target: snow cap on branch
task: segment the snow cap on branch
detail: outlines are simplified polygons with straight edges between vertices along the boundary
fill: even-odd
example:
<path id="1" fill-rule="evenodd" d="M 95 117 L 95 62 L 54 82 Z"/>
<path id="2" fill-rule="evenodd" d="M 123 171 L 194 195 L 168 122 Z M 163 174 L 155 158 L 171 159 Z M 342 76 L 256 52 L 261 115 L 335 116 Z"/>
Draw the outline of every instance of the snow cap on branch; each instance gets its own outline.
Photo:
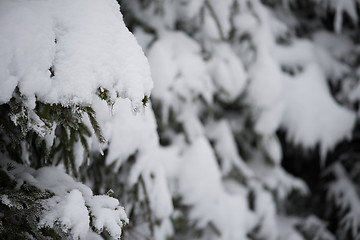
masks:
<path id="1" fill-rule="evenodd" d="M 30 108 L 34 108 L 36 99 L 48 103 L 60 103 L 66 106 L 76 104 L 88 105 L 92 103 L 93 96 L 99 88 L 108 89 L 112 100 L 119 96 L 130 99 L 135 110 L 142 106 L 142 99 L 150 94 L 152 83 L 148 62 L 133 35 L 129 32 L 124 23 L 117 3 L 112 0 L 74 0 L 55 1 L 51 0 L 41 1 L 13 1 L 5 0 L 0 2 L 0 61 L 0 104 L 9 101 L 16 86 L 27 100 Z"/>

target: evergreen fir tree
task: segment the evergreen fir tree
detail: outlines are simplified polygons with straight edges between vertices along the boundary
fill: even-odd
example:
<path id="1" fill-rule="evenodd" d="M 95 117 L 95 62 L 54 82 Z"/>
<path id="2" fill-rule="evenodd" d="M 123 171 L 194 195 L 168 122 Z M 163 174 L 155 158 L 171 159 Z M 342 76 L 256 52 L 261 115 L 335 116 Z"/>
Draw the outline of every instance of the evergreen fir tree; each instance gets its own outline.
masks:
<path id="1" fill-rule="evenodd" d="M 312 239 L 321 235 L 325 239 L 356 239 L 359 225 L 357 219 L 358 184 L 348 178 L 348 172 L 334 169 L 333 164 L 338 164 L 338 152 L 337 143 L 351 136 L 355 121 L 356 90 L 349 88 L 357 84 L 356 67 L 357 51 L 353 51 L 356 45 L 357 5 L 355 1 L 219 1 L 133 1 L 129 3 L 123 1 L 123 11 L 129 25 L 148 56 L 155 85 L 152 98 L 159 128 L 160 142 L 168 148 L 180 148 L 180 157 L 190 158 L 193 163 L 192 168 L 196 167 L 194 156 L 200 159 L 216 159 L 221 184 L 225 187 L 225 195 L 234 193 L 227 185 L 236 186 L 247 194 L 238 197 L 248 203 L 248 213 L 256 219 L 239 235 L 234 235 L 234 229 L 224 227 L 219 223 L 221 214 L 214 212 L 213 217 L 204 208 L 201 217 L 197 207 L 206 205 L 211 197 L 196 198 L 197 186 L 183 191 L 178 185 L 178 192 L 173 195 L 174 208 L 180 211 L 172 217 L 176 237 L 211 239 L 284 239 L 297 238 Z M 295 232 L 281 228 L 277 230 L 275 225 L 285 225 L 281 218 L 290 214 L 297 214 Z M 283 170 L 283 166 L 310 185 L 309 192 L 302 181 L 291 176 Z M 203 163 L 191 178 L 200 180 L 194 176 L 206 170 Z M 313 216 L 314 213 L 330 223 L 327 231 L 325 222 Z M 242 225 L 227 213 L 236 227 Z M 181 182 L 185 176 L 180 175 L 174 182 Z M 210 144 L 209 154 L 202 145 Z M 348 149 L 341 149 L 340 154 L 347 154 Z M 342 178 L 343 187 L 336 187 L 338 183 Z M 261 198 L 261 194 L 268 195 L 267 201 Z M 294 210 L 304 205 L 303 212 Z M 232 205 L 232 210 L 235 216 L 237 207 Z M 295 191 L 308 194 L 305 198 Z M 358 163 L 349 160 L 350 167 Z M 209 182 L 209 176 L 201 175 Z M 321 206 L 325 197 L 326 206 Z M 345 36 L 337 37 L 341 31 Z M 345 200 L 343 195 L 352 196 Z M 345 146 L 353 145 L 345 141 Z M 203 197 L 210 193 L 202 192 Z M 306 171 L 306 166 L 313 170 Z M 312 102 L 318 99 L 319 103 Z"/>
<path id="2" fill-rule="evenodd" d="M 359 4 L 356 0 L 222 0 L 144 0 L 118 1 L 121 7 L 113 0 L 16 1 L 4 0 L 0 2 L 0 36 L 0 85 L 0 239 L 147 239 L 166 240 L 170 239 L 239 240 L 358 239 L 360 234 L 360 170 L 357 117 L 359 97 L 359 51 L 358 20 Z"/>

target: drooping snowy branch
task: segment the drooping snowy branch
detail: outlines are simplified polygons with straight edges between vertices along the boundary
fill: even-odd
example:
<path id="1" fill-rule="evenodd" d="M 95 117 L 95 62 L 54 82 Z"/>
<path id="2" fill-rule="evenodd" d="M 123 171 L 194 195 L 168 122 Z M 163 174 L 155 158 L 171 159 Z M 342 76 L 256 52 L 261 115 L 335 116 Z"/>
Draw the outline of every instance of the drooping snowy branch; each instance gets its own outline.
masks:
<path id="1" fill-rule="evenodd" d="M 327 199 L 333 202 L 340 210 L 341 221 L 340 223 L 342 227 L 338 233 L 341 238 L 345 239 L 348 233 L 354 238 L 359 235 L 360 231 L 360 201 L 358 189 L 357 189 L 355 184 L 352 181 L 347 175 L 346 171 L 341 163 L 337 163 L 328 170 L 335 176 L 335 180 L 329 183 L 327 187 Z"/>
<path id="2" fill-rule="evenodd" d="M 38 224 L 38 228 L 59 226 L 64 232 L 68 232 L 75 238 L 85 239 L 92 229 L 100 233 L 105 230 L 115 239 L 119 239 L 124 225 L 129 222 L 123 207 L 121 207 L 117 199 L 104 195 L 94 195 L 91 189 L 85 185 L 76 181 L 61 170 L 53 167 L 44 167 L 37 170 L 32 168 L 23 166 L 11 161 L 6 161 L 3 159 L 0 166 L 2 171 L 7 174 L 9 178 L 15 181 L 16 185 L 16 189 L 32 186 L 45 193 L 49 192 L 51 197 L 42 199 L 40 198 L 32 201 L 38 201 L 42 209 L 39 214 L 40 220 Z M 16 208 L 23 209 L 24 213 L 28 213 L 29 210 L 20 206 L 17 201 L 19 201 L 15 194 L 11 199 L 5 195 L 1 195 L 2 202 L 12 208 Z"/>

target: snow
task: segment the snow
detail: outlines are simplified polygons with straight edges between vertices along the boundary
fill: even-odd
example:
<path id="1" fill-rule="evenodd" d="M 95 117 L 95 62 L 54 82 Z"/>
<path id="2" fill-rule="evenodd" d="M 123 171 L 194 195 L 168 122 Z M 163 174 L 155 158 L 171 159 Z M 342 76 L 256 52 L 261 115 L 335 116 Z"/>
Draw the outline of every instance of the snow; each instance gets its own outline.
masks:
<path id="1" fill-rule="evenodd" d="M 273 106 L 270 106 L 264 109 L 261 110 L 263 111 L 258 110 L 257 112 L 255 109 L 255 114 L 258 118 L 255 127 L 256 132 L 262 135 L 267 136 L 271 136 L 280 126 L 285 106 L 285 102 L 282 96 L 279 100 L 274 103 Z"/>
<path id="2" fill-rule="evenodd" d="M 155 118 L 150 105 L 146 107 L 141 107 L 142 113 L 134 115 L 131 110 L 131 102 L 127 99 L 120 99 L 111 107 L 111 113 L 109 113 L 109 108 L 105 102 L 95 98 L 93 107 L 97 114 L 97 119 L 102 130 L 105 138 L 109 142 L 103 146 L 103 150 L 108 149 L 108 154 L 106 158 L 106 164 L 109 165 L 116 162 L 114 169 L 115 172 L 130 156 L 138 151 L 143 152 L 157 146 L 158 137 L 156 133 L 156 127 Z M 94 144 L 97 144 L 97 140 L 94 139 Z"/>
<path id="3" fill-rule="evenodd" d="M 186 20 L 190 20 L 199 14 L 200 9 L 203 5 L 205 1 L 206 0 L 184 0 L 180 1 L 173 1 L 172 3 L 177 14 L 176 15 L 177 20 L 186 21 Z"/>
<path id="4" fill-rule="evenodd" d="M 208 64 L 208 70 L 213 80 L 219 96 L 223 101 L 228 102 L 234 101 L 241 93 L 244 90 L 247 78 L 243 65 L 227 44 L 221 43 L 223 44 L 213 44 L 214 51 Z"/>
<path id="5" fill-rule="evenodd" d="M 248 6 L 244 5 L 241 11 L 234 18 L 234 25 L 239 36 L 248 35 L 251 41 L 256 47 L 252 54 L 244 52 L 241 46 L 245 47 L 245 49 L 252 49 L 252 46 L 244 45 L 244 43 L 240 43 L 240 47 L 237 47 L 238 54 L 243 61 L 248 65 L 248 73 L 249 83 L 246 90 L 246 101 L 252 108 L 253 114 L 256 122 L 254 127 L 259 134 L 270 136 L 279 128 L 281 121 L 283 109 L 283 95 L 284 90 L 282 73 L 279 65 L 274 57 L 275 41 L 275 37 L 281 34 L 286 30 L 285 26 L 275 19 L 266 8 L 257 1 L 253 1 L 252 8 L 256 10 L 257 15 L 252 14 L 253 10 Z"/>
<path id="6" fill-rule="evenodd" d="M 281 145 L 279 139 L 275 136 L 271 136 L 264 140 L 264 149 L 271 159 L 275 164 L 280 164 L 282 159 L 282 152 Z"/>
<path id="7" fill-rule="evenodd" d="M 293 228 L 299 223 L 300 219 L 300 218 L 295 217 L 291 217 L 282 215 L 279 215 L 277 218 L 278 224 L 279 222 L 278 227 L 280 235 L 280 240 L 305 240 L 303 236 Z"/>
<path id="8" fill-rule="evenodd" d="M 357 192 L 357 188 L 352 181 L 347 175 L 346 171 L 340 163 L 336 163 L 331 167 L 327 170 L 332 172 L 335 176 L 336 180 L 330 183 L 327 188 L 327 199 L 333 201 L 338 208 L 340 208 L 341 213 L 345 215 L 342 218 L 341 223 L 344 229 L 341 233 L 342 237 L 346 236 L 346 231 L 349 231 L 353 237 L 358 236 L 360 232 L 359 231 L 358 227 L 360 223 L 360 199 Z"/>
<path id="9" fill-rule="evenodd" d="M 299 223 L 298 228 L 306 237 L 311 238 L 319 238 L 329 240 L 335 240 L 335 238 L 331 232 L 326 228 L 326 223 L 317 217 L 313 215 L 309 215 L 300 225 Z"/>
<path id="10" fill-rule="evenodd" d="M 111 108 L 109 113 L 109 108 L 105 102 L 98 99 L 94 101 L 93 107 L 97 114 L 97 119 L 105 137 L 109 141 L 101 146 L 104 151 L 108 150 L 105 157 L 107 166 L 112 164 L 114 175 L 124 163 L 128 161 L 130 156 L 135 156 L 136 160 L 129 171 L 129 176 L 126 182 L 129 188 L 135 187 L 135 184 L 139 184 L 138 201 L 148 201 L 152 216 L 154 221 L 161 221 L 161 224 L 154 226 L 154 233 L 158 239 L 165 239 L 173 233 L 171 226 L 168 221 L 173 209 L 172 200 L 162 160 L 168 158 L 167 152 L 160 148 L 156 127 L 155 117 L 150 104 L 142 109 L 141 114 L 133 114 L 131 110 L 131 102 L 127 99 L 119 99 Z M 109 214 L 98 214 L 94 222 L 96 228 L 101 231 L 102 225 L 108 224 L 110 229 L 116 229 L 116 222 L 112 221 L 112 226 L 108 222 L 109 215 L 111 211 L 114 220 L 118 213 L 111 210 L 107 210 Z M 126 207 L 126 211 L 130 212 L 134 206 L 134 202 L 129 202 Z M 93 149 L 97 148 L 97 140 L 93 137 Z M 100 196 L 96 197 L 100 203 L 102 201 Z M 121 215 L 117 219 L 124 219 Z M 121 233 L 116 233 L 116 236 Z"/>
<path id="11" fill-rule="evenodd" d="M 330 0 L 329 3 L 335 10 L 334 28 L 337 33 L 340 33 L 342 29 L 343 19 L 343 13 L 347 13 L 350 18 L 356 23 L 358 20 L 358 16 L 356 10 L 356 1 L 352 0 L 342 0 L 340 1 Z"/>
<path id="12" fill-rule="evenodd" d="M 221 169 L 224 174 L 228 174 L 232 169 L 234 167 L 238 168 L 241 172 L 243 174 L 247 177 L 252 176 L 252 172 L 247 166 L 241 158 L 238 152 L 236 144 L 229 124 L 226 120 L 222 120 L 222 121 L 209 124 L 206 128 L 206 134 L 210 141 L 214 141 L 214 149 L 217 155 L 221 161 Z"/>
<path id="13" fill-rule="evenodd" d="M 182 156 L 183 160 L 178 178 L 179 184 L 179 192 L 185 205 L 193 206 L 190 215 L 190 219 L 195 222 L 197 227 L 202 228 L 211 222 L 221 231 L 221 239 L 245 239 L 247 230 L 251 224 L 252 215 L 248 212 L 244 196 L 244 192 L 240 193 L 239 192 L 231 194 L 225 191 L 222 185 L 221 174 L 217 166 L 211 147 L 205 138 L 198 138 L 187 150 Z"/>
<path id="14" fill-rule="evenodd" d="M 121 231 L 124 224 L 129 222 L 123 207 L 121 207 L 117 199 L 104 195 L 94 195 L 90 188 L 83 184 L 78 182 L 58 168 L 52 167 L 44 167 L 36 170 L 2 158 L 1 168 L 10 164 L 15 167 L 6 173 L 17 182 L 17 187 L 20 188 L 25 182 L 38 188 L 43 191 L 50 191 L 55 195 L 48 199 L 44 199 L 41 203 L 44 210 L 40 218 L 39 226 L 46 226 L 53 227 L 55 223 L 60 225 L 63 231 L 68 232 L 75 238 L 86 239 L 90 229 L 90 221 L 92 221 L 96 230 L 100 233 L 106 229 L 113 238 L 119 239 L 121 235 Z M 9 199 L 2 194 L 1 201 L 10 204 Z"/>
<path id="15" fill-rule="evenodd" d="M 285 98 L 284 75 L 275 54 L 275 37 L 286 32 L 285 26 L 278 21 L 257 1 L 254 6 L 261 14 L 261 21 L 267 25 L 262 25 L 245 4 L 239 8 L 242 12 L 235 17 L 234 22 L 239 37 L 244 33 L 250 33 L 258 48 L 255 62 L 246 62 L 232 51 L 238 46 L 219 42 L 219 32 L 214 18 L 205 6 L 203 24 L 198 31 L 202 33 L 189 36 L 183 32 L 170 30 L 173 23 L 168 21 L 168 26 L 156 22 L 167 17 L 173 10 L 169 1 L 163 1 L 164 15 L 144 15 L 145 10 L 140 10 L 138 5 L 134 9 L 140 19 L 148 19 L 146 23 L 154 27 L 158 37 L 154 39 L 141 33 L 140 38 L 147 50 L 155 87 L 152 96 L 155 105 L 161 109 L 160 120 L 168 129 L 175 123 L 180 123 L 182 128 L 180 133 L 170 132 L 171 145 L 162 149 L 153 157 L 161 161 L 171 196 L 181 198 L 181 204 L 191 207 L 186 217 L 198 229 L 205 230 L 201 239 L 247 239 L 247 233 L 258 224 L 264 225 L 260 234 L 275 240 L 278 234 L 275 218 L 276 211 L 273 197 L 265 188 L 276 193 L 282 200 L 295 188 L 304 193 L 308 191 L 303 182 L 285 173 L 280 164 L 282 155 L 280 144 L 274 134 L 281 124 L 285 107 Z M 234 136 L 234 128 L 243 131 L 241 122 L 230 123 L 223 118 L 219 120 L 204 120 L 202 114 L 211 116 L 214 96 L 226 103 L 232 103 L 242 94 L 246 95 L 246 103 L 255 109 L 256 131 L 262 137 L 261 146 L 275 164 L 262 169 L 244 162 L 238 151 Z M 140 154 L 135 168 L 132 182 L 137 182 L 142 170 L 145 179 L 149 168 L 143 160 L 147 154 Z M 255 187 L 258 194 L 256 212 L 251 212 L 247 205 L 249 189 Z M 242 174 L 251 187 L 227 179 L 234 168 Z M 227 24 L 229 15 L 225 8 L 216 12 L 221 24 Z M 154 168 L 151 172 L 163 171 L 157 163 L 147 159 Z M 175 218 L 184 213 L 175 210 L 171 216 Z M 222 234 L 216 235 L 211 226 L 215 226 Z M 213 6 L 224 6 L 214 1 L 210 1 Z M 263 156 L 257 156 L 261 159 L 259 166 L 264 165 Z M 156 189 L 148 179 L 149 189 Z M 162 189 L 163 196 L 169 196 Z M 173 119 L 168 119 L 171 111 Z M 152 205 L 155 210 L 159 207 Z M 137 5 L 131 2 L 130 6 Z"/>
<path id="16" fill-rule="evenodd" d="M 276 214 L 276 210 L 273 198 L 269 192 L 266 192 L 256 188 L 255 193 L 256 196 L 255 201 L 255 211 L 256 211 L 258 215 L 257 217 L 261 219 L 260 222 L 262 223 L 260 228 L 259 235 L 260 237 L 265 238 L 270 240 L 274 240 L 277 239 L 278 232 L 277 231 L 277 223 L 278 222 L 274 221 Z"/>
<path id="17" fill-rule="evenodd" d="M 206 0 L 183 0 L 179 1 L 165 0 L 163 1 L 151 1 L 144 3 L 140 1 L 130 1 L 123 5 L 129 5 L 129 10 L 142 22 L 144 22 L 144 25 L 152 28 L 158 32 L 165 32 L 170 29 L 175 29 L 176 23 L 183 22 L 187 23 L 195 18 L 199 15 L 201 8 Z"/>
<path id="18" fill-rule="evenodd" d="M 140 177 L 143 179 L 150 203 L 150 206 L 156 219 L 164 219 L 170 216 L 173 211 L 172 198 L 168 189 L 168 184 L 167 182 L 165 168 L 164 168 L 160 159 L 166 157 L 165 152 L 158 148 L 158 150 L 152 151 L 140 156 L 131 171 L 129 180 L 129 184 L 132 185 L 140 181 Z"/>
<path id="19" fill-rule="evenodd" d="M 285 93 L 285 107 L 282 125 L 287 131 L 289 139 L 295 143 L 307 148 L 314 146 L 319 143 L 322 157 L 340 141 L 350 136 L 355 122 L 355 113 L 339 105 L 331 95 L 326 81 L 328 77 L 336 75 L 340 76 L 344 69 L 341 64 L 336 64 L 336 62 L 329 54 L 324 58 L 325 51 L 317 48 L 306 41 L 299 41 L 290 46 L 278 47 L 275 54 L 280 64 L 293 68 L 296 66 L 300 66 L 302 70 L 293 76 L 283 76 L 284 80 L 284 85 L 287 90 Z M 323 59 L 331 59 L 326 61 Z"/>
<path id="20" fill-rule="evenodd" d="M 350 40 L 324 32 L 319 32 L 313 36 L 314 43 L 309 40 L 295 40 L 289 45 L 278 45 L 274 39 L 287 33 L 288 29 L 259 1 L 238 0 L 239 7 L 235 9 L 234 1 L 198 0 L 166 1 L 128 1 L 129 10 L 145 28 L 137 28 L 135 34 L 140 44 L 147 53 L 149 63 L 134 37 L 125 26 L 116 0 L 66 0 L 20 1 L 2 0 L 0 4 L 0 51 L 0 104 L 7 103 L 17 87 L 25 104 L 25 112 L 10 116 L 15 125 L 23 116 L 30 116 L 29 128 L 45 138 L 48 148 L 54 143 L 56 124 L 44 132 L 45 124 L 32 110 L 36 107 L 36 101 L 72 106 L 76 105 L 91 106 L 95 111 L 106 142 L 101 144 L 95 139 L 87 139 L 93 151 L 100 150 L 108 166 L 113 165 L 114 175 L 131 156 L 135 156 L 126 181 L 130 188 L 139 183 L 137 201 L 149 203 L 152 220 L 156 221 L 154 228 L 154 239 L 165 240 L 174 234 L 173 219 L 180 214 L 173 204 L 173 198 L 179 198 L 182 204 L 189 208 L 187 219 L 194 228 L 206 230 L 202 239 L 248 239 L 247 234 L 259 225 L 258 238 L 278 239 L 283 221 L 276 218 L 276 200 L 284 200 L 292 190 L 309 193 L 305 183 L 289 174 L 281 167 L 282 151 L 276 132 L 281 126 L 286 130 L 290 141 L 306 148 L 314 148 L 318 143 L 323 157 L 340 141 L 350 136 L 356 119 L 355 113 L 338 104 L 330 92 L 327 81 L 338 81 L 350 71 L 340 60 L 355 47 Z M 35 169 L 15 164 L 16 168 L 10 172 L 18 187 L 26 182 L 44 191 L 50 191 L 56 195 L 42 202 L 45 211 L 41 218 L 41 226 L 53 226 L 58 223 L 76 239 L 97 239 L 102 231 L 107 231 L 114 238 L 120 238 L 124 226 L 129 220 L 117 199 L 104 195 L 94 195 L 91 189 L 53 166 Z M 356 211 L 347 214 L 343 224 L 351 229 L 351 219 L 359 219 L 358 199 L 354 189 L 348 189 L 346 196 L 339 193 L 350 183 L 340 168 L 334 168 L 339 178 L 329 194 L 344 211 L 344 204 L 352 205 Z M 337 32 L 341 31 L 343 12 L 347 13 L 353 20 L 357 20 L 353 0 L 329 1 L 336 10 L 335 25 Z M 152 96 L 155 108 L 160 107 L 160 123 L 170 140 L 169 147 L 160 146 L 156 120 L 151 103 L 144 107 L 142 101 L 145 96 L 149 97 L 153 84 L 151 78 L 155 81 Z M 240 102 L 251 110 L 237 110 L 229 116 L 221 104 L 236 104 Z M 80 166 L 85 157 L 81 143 L 77 142 L 74 147 L 76 166 Z M 283 239 L 303 239 L 293 229 L 293 222 L 287 224 Z M 96 96 L 98 89 L 109 90 L 111 106 Z M 241 141 L 251 146 L 251 156 L 242 157 L 239 152 Z M 246 116 L 254 120 L 254 129 L 247 129 L 244 123 Z M 12 203 L 8 196 L 1 195 L 1 202 L 9 207 Z M 222 37 L 228 38 L 232 27 L 235 41 L 221 41 Z M 248 206 L 250 193 L 254 194 L 254 210 Z M 136 202 L 125 203 L 128 211 L 137 206 Z M 256 139 L 247 139 L 244 131 L 249 131 Z M 23 154 L 22 159 L 29 163 L 29 155 Z M 234 170 L 242 176 L 233 178 Z M 357 98 L 355 89 L 350 98 Z M 174 129 L 173 125 L 180 125 L 179 129 Z M 190 32 L 181 31 L 181 26 Z M 193 29 L 198 32 L 190 35 Z"/>
<path id="21" fill-rule="evenodd" d="M 5 36 L 0 39 L 0 71 L 2 80 L 0 84 L 0 104 L 9 101 L 16 86 L 27 100 L 28 105 L 31 109 L 35 107 L 35 99 L 48 103 L 60 103 L 66 106 L 75 104 L 88 105 L 92 103 L 94 95 L 99 87 L 111 90 L 111 94 L 113 98 L 117 95 L 131 100 L 134 109 L 141 108 L 144 95 L 149 96 L 152 85 L 149 66 L 145 57 L 134 37 L 125 26 L 120 13 L 118 4 L 113 0 L 101 1 L 97 0 L 55 1 L 50 0 L 44 1 L 15 1 L 5 0 L 0 2 L 0 35 Z M 49 68 L 51 68 L 55 76 L 51 76 Z"/>
<path id="22" fill-rule="evenodd" d="M 343 35 L 336 35 L 330 32 L 322 30 L 315 33 L 313 36 L 314 43 L 322 47 L 330 52 L 331 54 L 340 59 L 349 54 L 353 51 L 355 47 L 353 42 L 345 36 Z"/>
<path id="23" fill-rule="evenodd" d="M 152 94 L 155 99 L 161 100 L 164 105 L 177 106 L 179 101 L 176 101 L 176 98 L 185 99 L 186 102 L 192 102 L 196 97 L 201 96 L 208 102 L 212 102 L 213 85 L 205 64 L 199 54 L 201 51 L 200 46 L 193 40 L 191 38 L 180 32 L 163 32 L 158 40 L 153 45 L 147 54 L 152 71 L 153 80 L 156 87 L 153 91 Z"/>
<path id="24" fill-rule="evenodd" d="M 234 4 L 233 1 L 229 0 L 222 1 L 210 0 L 209 3 L 216 15 L 212 17 L 214 18 L 215 16 L 221 28 L 221 31 L 224 37 L 226 37 L 229 35 L 231 28 L 230 22 L 231 10 L 232 5 Z"/>
<path id="25" fill-rule="evenodd" d="M 335 59 L 328 51 L 321 47 L 320 42 L 318 46 L 314 44 L 307 40 L 298 40 L 293 42 L 291 46 L 281 46 L 277 47 L 274 53 L 275 57 L 282 66 L 292 67 L 299 66 L 303 68 L 314 63 L 318 67 L 322 70 L 326 77 L 331 78 L 339 78 L 344 74 L 348 72 L 348 68 L 343 64 Z M 321 43 L 325 46 L 326 43 Z"/>
<path id="26" fill-rule="evenodd" d="M 181 167 L 182 160 L 181 156 L 181 152 L 183 151 L 182 147 L 178 146 L 181 144 L 174 144 L 174 146 L 167 147 L 163 147 L 159 150 L 162 151 L 162 154 L 159 154 L 158 158 L 159 160 L 162 164 L 166 174 L 167 183 L 169 188 L 169 190 L 172 195 L 172 196 L 177 193 L 178 188 L 177 177 L 178 179 L 179 170 Z M 184 139 L 182 137 L 181 140 L 178 140 L 179 142 L 184 143 Z"/>
<path id="27" fill-rule="evenodd" d="M 218 40 L 225 39 L 229 36 L 231 28 L 230 20 L 231 14 L 231 5 L 234 4 L 233 1 L 227 0 L 219 1 L 209 0 L 211 1 L 206 1 L 201 12 L 201 21 L 202 21 L 200 33 L 198 37 L 206 41 L 210 39 L 213 40 Z"/>
<path id="28" fill-rule="evenodd" d="M 155 39 L 154 35 L 151 34 L 147 32 L 142 28 L 141 27 L 137 27 L 132 31 L 136 39 L 143 50 L 146 51 L 151 45 L 151 44 Z"/>
<path id="29" fill-rule="evenodd" d="M 80 238 L 84 239 L 88 231 L 90 221 L 87 208 L 86 208 L 84 199 L 80 191 L 75 189 L 70 192 L 62 199 L 58 197 L 54 197 L 48 200 L 47 203 L 48 211 L 40 221 L 40 226 L 47 226 L 52 227 L 58 220 L 61 224 L 63 229 L 70 230 L 74 238 Z"/>
<path id="30" fill-rule="evenodd" d="M 300 144 L 305 147 L 310 148 L 320 142 L 320 148 L 323 158 L 327 151 L 334 147 L 337 142 L 350 136 L 352 130 L 355 122 L 355 114 L 349 110 L 338 105 L 333 99 L 328 91 L 324 78 L 323 73 L 313 66 L 308 66 L 303 74 L 294 79 L 289 79 L 286 84 L 288 90 L 286 94 L 286 108 L 283 121 L 283 126 L 288 130 L 289 138 L 297 144 Z M 305 98 L 302 96 L 308 96 Z"/>
<path id="31" fill-rule="evenodd" d="M 173 29 L 175 25 L 176 19 L 176 14 L 175 10 L 172 5 L 173 1 L 164 1 L 148 2 L 146 3 L 147 7 L 144 7 L 143 3 L 139 1 L 128 1 L 125 5 L 129 5 L 128 9 L 140 22 L 145 24 L 145 26 L 148 26 L 160 32 L 164 29 Z"/>
<path id="32" fill-rule="evenodd" d="M 129 220 L 126 215 L 125 211 L 123 207 L 119 206 L 119 202 L 117 199 L 109 197 L 105 195 L 98 195 L 88 199 L 86 203 L 89 209 L 90 213 L 93 218 L 93 225 L 96 231 L 100 234 L 105 228 L 112 238 L 116 239 L 120 239 L 124 222 L 129 224 Z"/>
<path id="33" fill-rule="evenodd" d="M 277 64 L 268 56 L 265 56 L 258 59 L 251 69 L 250 74 L 251 81 L 250 82 L 248 93 L 250 101 L 258 108 L 266 108 L 272 106 L 281 100 L 283 89 L 281 72 Z"/>
<path id="34" fill-rule="evenodd" d="M 23 206 L 17 203 L 12 201 L 9 197 L 8 195 L 4 194 L 2 194 L 0 199 L 1 203 L 9 207 L 10 208 L 23 209 Z"/>
<path id="35" fill-rule="evenodd" d="M 129 176 L 126 181 L 129 189 L 135 185 L 140 183 L 139 192 L 137 198 L 141 201 L 149 201 L 149 206 L 154 220 L 161 220 L 161 224 L 154 227 L 154 233 L 158 239 L 165 239 L 172 234 L 172 229 L 168 223 L 170 215 L 173 211 L 172 199 L 170 193 L 164 167 L 161 159 L 168 158 L 167 152 L 160 148 L 157 135 L 155 117 L 150 104 L 142 109 L 141 114 L 133 114 L 131 111 L 131 102 L 127 99 L 120 99 L 112 106 L 110 114 L 107 104 L 99 99 L 94 101 L 94 110 L 98 113 L 97 117 L 99 124 L 108 143 L 101 146 L 103 150 L 107 150 L 106 161 L 107 166 L 113 164 L 114 175 L 124 163 L 128 160 L 131 155 L 136 156 L 136 160 L 129 172 Z M 109 215 L 103 215 L 99 214 L 94 223 L 99 230 L 103 224 L 107 223 Z M 131 212 L 134 202 L 130 202 L 125 210 Z M 93 145 L 97 144 L 96 139 L 93 139 Z M 117 226 L 113 222 L 112 230 Z"/>
<path id="36" fill-rule="evenodd" d="M 349 85 L 351 86 L 348 86 L 349 91 L 349 95 L 348 96 L 350 100 L 350 101 L 355 102 L 360 100 L 360 84 L 357 83 L 355 86 Z M 356 76 L 360 76 L 360 69 L 356 72 Z"/>
<path id="37" fill-rule="evenodd" d="M 258 157 L 253 159 L 249 164 L 250 169 L 252 170 L 257 179 L 258 179 L 263 183 L 266 188 L 271 190 L 276 195 L 279 200 L 284 199 L 293 191 L 296 190 L 305 195 L 305 194 L 309 193 L 309 190 L 305 183 L 300 179 L 296 178 L 288 173 L 278 164 L 273 165 L 264 163 L 260 157 Z"/>

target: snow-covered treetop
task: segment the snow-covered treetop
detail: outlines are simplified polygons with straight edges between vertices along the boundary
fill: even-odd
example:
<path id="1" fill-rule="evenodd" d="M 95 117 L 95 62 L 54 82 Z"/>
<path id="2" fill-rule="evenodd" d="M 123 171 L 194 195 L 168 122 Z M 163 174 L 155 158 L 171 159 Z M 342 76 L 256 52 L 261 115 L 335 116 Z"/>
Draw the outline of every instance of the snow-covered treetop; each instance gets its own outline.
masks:
<path id="1" fill-rule="evenodd" d="M 133 36 L 125 26 L 117 2 L 110 0 L 75 0 L 55 1 L 51 0 L 41 1 L 18 1 L 2 0 L 0 4 L 0 64 L 0 104 L 9 101 L 16 87 L 26 99 L 30 108 L 34 108 L 36 100 L 47 103 L 59 103 L 65 106 L 80 104 L 81 105 L 90 105 L 93 100 L 93 95 L 103 88 L 109 90 L 109 97 L 112 102 L 116 97 L 129 98 L 135 111 L 141 106 L 144 96 L 149 96 L 152 88 L 149 65 L 141 49 Z"/>

